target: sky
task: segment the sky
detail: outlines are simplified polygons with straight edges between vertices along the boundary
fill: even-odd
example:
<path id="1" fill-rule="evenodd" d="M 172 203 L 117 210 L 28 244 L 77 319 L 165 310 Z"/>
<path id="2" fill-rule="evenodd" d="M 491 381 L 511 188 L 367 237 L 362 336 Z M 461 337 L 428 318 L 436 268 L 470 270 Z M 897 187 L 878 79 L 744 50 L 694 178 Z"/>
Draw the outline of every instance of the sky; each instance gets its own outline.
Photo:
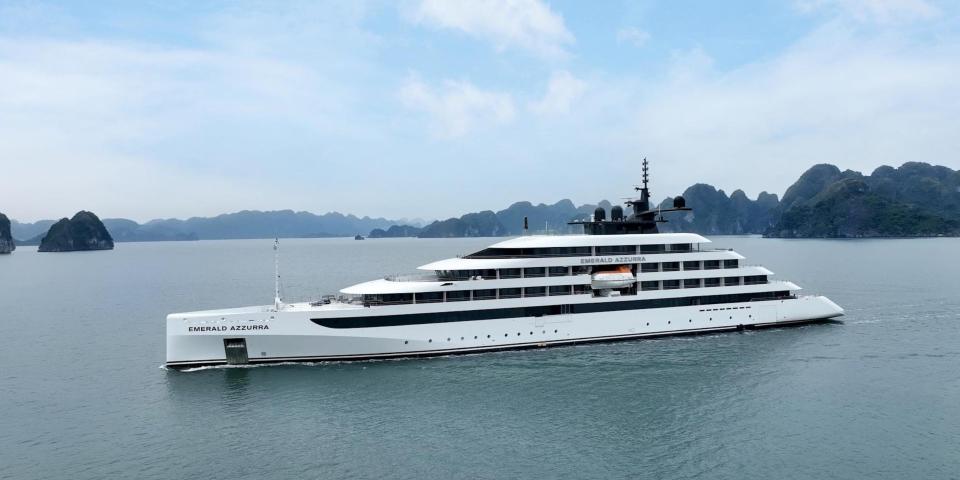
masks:
<path id="1" fill-rule="evenodd" d="M 652 194 L 660 199 L 701 181 L 731 192 L 739 187 L 753 199 L 762 190 L 780 194 L 808 167 L 821 162 L 868 173 L 878 166 L 914 161 L 960 167 L 960 3 L 929 0 L 635 1 L 454 0 L 350 1 L 205 1 L 171 0 L 72 2 L 0 0 L 0 211 L 21 222 L 68 216 L 81 209 L 137 220 L 213 215 L 245 209 L 331 211 L 390 218 L 444 218 L 486 209 L 499 210 L 519 200 L 550 203 L 567 197 L 578 204 L 629 196 L 644 156 L 651 161 Z"/>

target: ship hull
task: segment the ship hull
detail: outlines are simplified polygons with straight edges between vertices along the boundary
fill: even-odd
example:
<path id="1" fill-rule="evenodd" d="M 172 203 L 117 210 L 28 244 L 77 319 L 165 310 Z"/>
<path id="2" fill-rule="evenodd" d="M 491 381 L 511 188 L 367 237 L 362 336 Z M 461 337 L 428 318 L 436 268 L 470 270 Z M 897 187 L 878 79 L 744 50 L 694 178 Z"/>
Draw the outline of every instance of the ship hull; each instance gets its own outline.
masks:
<path id="1" fill-rule="evenodd" d="M 593 342 L 605 342 L 674 335 L 691 334 L 792 325 L 827 320 L 844 314 L 841 308 L 822 295 L 771 300 L 722 304 L 505 318 L 482 320 L 352 328 L 329 328 L 317 323 L 326 316 L 345 316 L 360 313 L 369 318 L 378 315 L 373 309 L 337 310 L 331 312 L 272 310 L 263 308 L 172 314 L 167 318 L 167 367 L 180 369 L 214 365 L 295 362 L 351 361 L 465 354 L 505 350 L 539 348 Z M 226 344 L 243 347 L 243 355 L 230 357 Z"/>

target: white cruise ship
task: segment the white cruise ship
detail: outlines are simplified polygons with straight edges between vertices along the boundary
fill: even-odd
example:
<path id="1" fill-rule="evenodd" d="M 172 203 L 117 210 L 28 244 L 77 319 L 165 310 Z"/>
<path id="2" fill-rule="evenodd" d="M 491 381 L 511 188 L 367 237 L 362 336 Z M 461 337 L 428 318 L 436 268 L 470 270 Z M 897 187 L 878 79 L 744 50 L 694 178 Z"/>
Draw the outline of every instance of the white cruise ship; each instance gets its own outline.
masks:
<path id="1" fill-rule="evenodd" d="M 457 354 L 619 340 L 668 335 L 756 328 L 819 321 L 842 315 L 844 310 L 824 296 L 799 296 L 800 287 L 792 282 L 770 280 L 772 272 L 761 266 L 745 265 L 743 256 L 729 249 L 709 249 L 710 240 L 693 233 L 657 233 L 664 212 L 689 210 L 682 198 L 676 198 L 673 209 L 655 210 L 650 208 L 646 159 L 639 198 L 626 202 L 634 210 L 628 217 L 619 206 L 612 207 L 609 220 L 604 209 L 598 209 L 590 220 L 575 223 L 584 225 L 583 235 L 527 236 L 506 240 L 474 253 L 421 266 L 424 275 L 389 277 L 344 288 L 340 297 L 326 297 L 318 302 L 283 303 L 277 294 L 273 305 L 171 314 L 167 316 L 167 367 L 180 368 L 209 365 L 397 358 Z"/>

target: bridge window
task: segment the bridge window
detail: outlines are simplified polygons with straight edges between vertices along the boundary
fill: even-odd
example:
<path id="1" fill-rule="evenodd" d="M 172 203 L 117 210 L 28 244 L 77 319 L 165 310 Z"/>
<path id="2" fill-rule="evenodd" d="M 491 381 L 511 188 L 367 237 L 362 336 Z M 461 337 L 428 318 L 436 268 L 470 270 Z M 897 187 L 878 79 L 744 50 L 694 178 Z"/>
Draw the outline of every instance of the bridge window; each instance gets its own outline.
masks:
<path id="1" fill-rule="evenodd" d="M 738 286 L 740 283 L 740 277 L 725 277 L 724 280 L 724 285 L 727 286 Z"/>
<path id="2" fill-rule="evenodd" d="M 700 270 L 701 266 L 700 261 L 684 261 L 683 264 L 683 270 Z"/>
<path id="3" fill-rule="evenodd" d="M 739 260 L 737 259 L 728 259 L 723 261 L 723 268 L 725 269 L 738 268 L 739 264 Z"/>
<path id="4" fill-rule="evenodd" d="M 758 275 L 756 276 L 744 276 L 744 285 L 751 285 L 764 284 L 768 283 L 767 275 Z"/>
<path id="5" fill-rule="evenodd" d="M 668 245 L 669 252 L 688 252 L 692 251 L 692 244 L 686 243 L 681 244 L 672 244 Z"/>
<path id="6" fill-rule="evenodd" d="M 720 261 L 718 260 L 705 260 L 703 263 L 703 269 L 706 270 L 710 270 L 719 269 L 720 267 Z"/>
<path id="7" fill-rule="evenodd" d="M 663 262 L 661 265 L 661 270 L 664 272 L 674 272 L 680 270 L 680 266 L 679 262 Z"/>
<path id="8" fill-rule="evenodd" d="M 641 290 L 643 291 L 658 290 L 660 289 L 659 282 L 657 281 L 642 281 L 641 284 Z"/>

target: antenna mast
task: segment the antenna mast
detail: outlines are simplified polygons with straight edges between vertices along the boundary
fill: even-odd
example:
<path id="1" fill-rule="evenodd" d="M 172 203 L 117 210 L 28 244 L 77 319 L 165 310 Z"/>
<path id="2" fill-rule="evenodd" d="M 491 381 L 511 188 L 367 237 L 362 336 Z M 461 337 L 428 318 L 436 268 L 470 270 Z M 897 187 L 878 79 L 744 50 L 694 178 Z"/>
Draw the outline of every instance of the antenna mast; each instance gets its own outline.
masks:
<path id="1" fill-rule="evenodd" d="M 282 306 L 282 302 L 280 294 L 280 282 L 279 259 L 279 242 L 278 238 L 275 238 L 275 243 L 273 248 L 275 253 L 274 255 L 275 265 L 275 296 L 274 300 L 275 304 L 275 308 L 278 312 Z"/>

